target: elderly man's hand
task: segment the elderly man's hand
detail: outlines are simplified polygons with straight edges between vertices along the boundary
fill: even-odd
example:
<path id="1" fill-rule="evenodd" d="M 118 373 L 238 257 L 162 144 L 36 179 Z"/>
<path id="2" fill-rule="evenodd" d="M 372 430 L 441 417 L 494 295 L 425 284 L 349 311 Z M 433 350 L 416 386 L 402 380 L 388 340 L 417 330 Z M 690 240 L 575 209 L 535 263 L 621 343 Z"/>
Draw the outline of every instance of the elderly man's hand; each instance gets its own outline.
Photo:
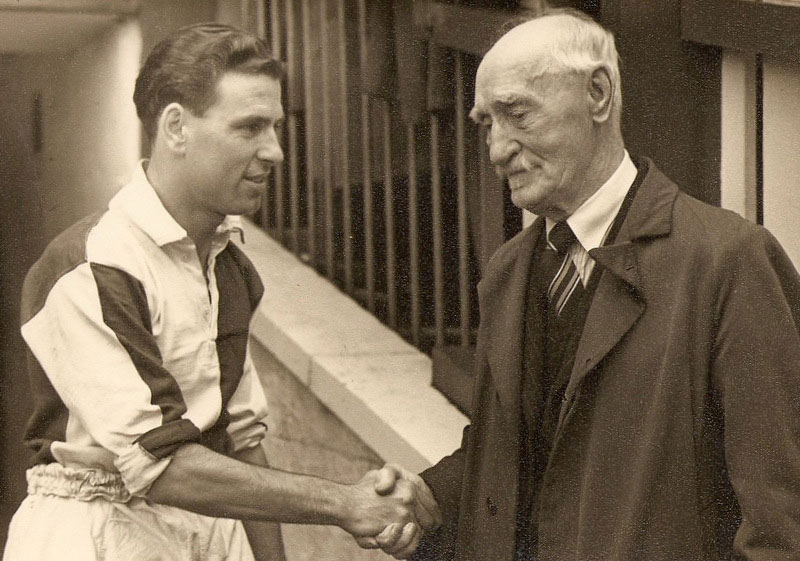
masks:
<path id="1" fill-rule="evenodd" d="M 396 464 L 387 464 L 381 469 L 368 472 L 363 479 L 372 480 L 375 492 L 383 496 L 394 492 L 398 485 L 403 486 L 407 483 L 411 483 L 414 496 L 413 511 L 419 526 L 407 524 L 404 528 L 395 524 L 388 526 L 378 535 L 372 538 L 368 537 L 355 538 L 362 548 L 369 549 L 379 548 L 399 559 L 404 559 L 408 557 L 415 551 L 422 533 L 420 527 L 424 530 L 432 530 L 438 527 L 442 521 L 440 510 L 430 490 L 422 478 Z"/>

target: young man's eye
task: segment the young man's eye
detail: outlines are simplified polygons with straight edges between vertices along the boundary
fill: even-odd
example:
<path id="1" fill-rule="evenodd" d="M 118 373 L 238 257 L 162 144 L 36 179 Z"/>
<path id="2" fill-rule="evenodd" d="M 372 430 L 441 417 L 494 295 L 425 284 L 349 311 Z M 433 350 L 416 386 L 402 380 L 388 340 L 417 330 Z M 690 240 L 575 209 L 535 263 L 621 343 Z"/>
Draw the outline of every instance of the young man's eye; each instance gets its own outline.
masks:
<path id="1" fill-rule="evenodd" d="M 244 134 L 250 136 L 254 136 L 260 134 L 264 128 L 264 124 L 258 121 L 251 121 L 242 123 L 236 127 Z"/>

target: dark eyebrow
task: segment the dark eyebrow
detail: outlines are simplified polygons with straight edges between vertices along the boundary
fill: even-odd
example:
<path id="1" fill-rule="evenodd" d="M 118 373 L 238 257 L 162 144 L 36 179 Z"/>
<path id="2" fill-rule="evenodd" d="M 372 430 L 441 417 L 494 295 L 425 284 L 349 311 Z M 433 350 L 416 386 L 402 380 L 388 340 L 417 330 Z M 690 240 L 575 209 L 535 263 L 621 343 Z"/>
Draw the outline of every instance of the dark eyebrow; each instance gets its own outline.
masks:
<path id="1" fill-rule="evenodd" d="M 281 114 L 279 117 L 273 120 L 261 115 L 250 115 L 241 117 L 233 120 L 232 124 L 234 127 L 245 126 L 253 124 L 266 124 L 272 122 L 275 126 L 283 124 L 284 119 L 284 115 Z"/>
<path id="2" fill-rule="evenodd" d="M 234 126 L 246 125 L 256 123 L 263 123 L 268 121 L 265 117 L 257 115 L 248 115 L 233 120 Z"/>

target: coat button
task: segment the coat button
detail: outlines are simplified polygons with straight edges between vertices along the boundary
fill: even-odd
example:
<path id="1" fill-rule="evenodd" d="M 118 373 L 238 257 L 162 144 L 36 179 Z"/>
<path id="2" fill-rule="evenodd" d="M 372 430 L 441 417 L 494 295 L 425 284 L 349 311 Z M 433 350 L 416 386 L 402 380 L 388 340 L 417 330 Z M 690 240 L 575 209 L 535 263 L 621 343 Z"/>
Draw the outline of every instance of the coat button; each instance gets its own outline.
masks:
<path id="1" fill-rule="evenodd" d="M 490 496 L 486 500 L 487 508 L 491 516 L 495 516 L 497 512 L 497 507 Z"/>

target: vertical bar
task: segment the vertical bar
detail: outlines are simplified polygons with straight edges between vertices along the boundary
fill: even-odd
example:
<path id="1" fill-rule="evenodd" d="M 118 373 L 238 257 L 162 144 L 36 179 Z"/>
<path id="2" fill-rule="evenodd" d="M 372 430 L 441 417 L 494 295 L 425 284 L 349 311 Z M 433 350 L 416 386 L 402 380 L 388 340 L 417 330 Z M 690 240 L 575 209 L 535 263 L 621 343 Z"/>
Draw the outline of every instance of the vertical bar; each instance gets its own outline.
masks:
<path id="1" fill-rule="evenodd" d="M 287 118 L 287 123 L 289 138 L 288 142 L 289 146 L 290 188 L 290 208 L 291 236 L 292 248 L 295 254 L 300 254 L 300 230 L 299 185 L 299 165 L 297 119 L 295 113 L 290 113 Z"/>
<path id="2" fill-rule="evenodd" d="M 478 124 L 477 137 L 478 171 L 479 190 L 482 200 L 487 189 L 487 176 L 489 165 L 488 145 L 486 143 L 487 126 Z M 483 236 L 485 232 L 484 228 L 481 229 L 481 245 L 484 245 L 484 241 Z M 484 266 L 483 256 L 481 256 L 481 266 Z M 482 215 L 481 220 L 484 220 Z"/>
<path id="3" fill-rule="evenodd" d="M 463 81 L 462 54 L 458 51 L 455 58 L 456 104 L 456 163 L 458 198 L 458 238 L 459 272 L 460 318 L 461 346 L 469 346 L 470 324 L 469 280 L 468 255 L 468 237 L 465 160 L 465 141 L 464 86 Z"/>
<path id="4" fill-rule="evenodd" d="M 388 315 L 389 325 L 394 328 L 397 324 L 397 314 L 396 281 L 395 276 L 396 250 L 394 224 L 394 193 L 392 171 L 391 148 L 391 120 L 389 104 L 389 100 L 384 100 L 381 104 L 383 124 L 383 153 L 384 175 L 384 202 L 386 249 L 386 283 L 388 306 Z"/>
<path id="5" fill-rule="evenodd" d="M 283 240 L 283 213 L 284 169 L 283 164 L 275 167 L 273 174 L 274 203 L 275 223 L 274 227 L 275 237 L 282 242 Z M 281 57 L 281 43 L 282 35 L 281 31 L 280 4 L 280 0 L 270 0 L 270 28 L 272 55 L 279 60 Z M 267 226 L 269 219 L 269 198 L 267 192 L 264 197 L 265 201 L 262 207 L 262 224 Z M 285 141 L 285 135 L 282 133 L 280 140 L 283 145 Z M 259 2 L 262 11 L 263 9 L 263 2 Z"/>
<path id="6" fill-rule="evenodd" d="M 287 117 L 290 188 L 290 208 L 291 240 L 293 252 L 299 255 L 300 251 L 299 188 L 299 179 L 298 130 L 297 117 L 294 107 L 290 107 Z M 293 1 L 286 1 L 285 6 L 286 34 L 286 66 L 287 80 L 294 80 L 297 70 L 296 52 L 295 47 L 297 40 L 295 30 L 294 5 Z"/>
<path id="7" fill-rule="evenodd" d="M 757 110 L 756 55 L 726 51 L 722 57 L 720 100 L 721 125 L 720 132 L 720 203 L 722 207 L 736 212 L 753 222 L 757 222 L 756 147 Z"/>
<path id="8" fill-rule="evenodd" d="M 261 39 L 266 39 L 263 2 L 257 2 L 255 14 L 251 13 L 251 0 L 245 0 L 241 2 L 240 11 L 240 16 L 243 27 L 253 32 L 258 37 Z M 268 231 L 271 229 L 270 220 L 270 189 L 274 189 L 274 184 L 278 171 L 277 167 L 272 170 L 269 180 L 261 197 L 260 222 L 262 229 Z M 271 50 L 274 57 L 279 58 L 274 47 L 274 34 L 273 32 Z M 274 27 L 274 21 L 269 23 Z"/>
<path id="9" fill-rule="evenodd" d="M 375 307 L 374 252 L 374 242 L 372 228 L 372 183 L 370 133 L 369 121 L 370 113 L 370 105 L 368 93 L 361 92 L 361 122 L 363 178 L 364 222 L 365 252 L 365 279 L 367 294 L 367 306 L 370 311 L 374 311 Z M 367 59 L 366 0 L 359 0 L 358 7 L 360 71 L 362 78 L 366 75 Z"/>
<path id="10" fill-rule="evenodd" d="M 764 156 L 763 143 L 764 121 L 764 89 L 763 66 L 763 55 L 757 53 L 755 64 L 755 103 L 756 107 L 755 140 L 756 144 L 755 149 L 756 185 L 756 223 L 760 225 L 764 225 Z"/>
<path id="11" fill-rule="evenodd" d="M 265 0 L 254 0 L 254 14 L 250 16 L 255 18 L 256 35 L 262 39 L 266 39 L 266 28 L 267 24 L 266 19 L 266 11 Z M 274 38 L 273 40 L 273 47 L 274 45 Z"/>
<path id="12" fill-rule="evenodd" d="M 347 59 L 347 49 L 345 0 L 338 0 L 337 9 L 338 18 L 337 23 L 338 40 L 340 48 L 339 56 L 340 105 L 341 118 L 339 134 L 340 138 L 342 155 L 341 164 L 341 179 L 343 203 L 344 267 L 345 287 L 348 292 L 353 292 L 353 266 L 351 194 L 349 172 L 349 126 L 348 103 L 349 96 L 347 74 L 348 70 Z"/>
<path id="13" fill-rule="evenodd" d="M 331 150 L 332 145 L 331 138 L 330 105 L 329 76 L 328 38 L 327 27 L 327 0 L 320 0 L 320 30 L 321 56 L 320 60 L 321 68 L 322 112 L 323 144 L 323 182 L 325 199 L 324 204 L 325 251 L 326 257 L 325 271 L 329 279 L 333 279 L 335 275 L 333 235 L 333 196 Z"/>
<path id="14" fill-rule="evenodd" d="M 441 186 L 439 146 L 439 119 L 433 112 L 430 116 L 431 136 L 431 150 L 432 212 L 434 283 L 435 329 L 435 343 L 438 348 L 444 346 L 444 292 L 443 285 L 442 246 L 443 238 L 442 233 Z"/>
<path id="15" fill-rule="evenodd" d="M 310 0 L 302 0 L 303 57 L 305 108 L 306 187 L 307 205 L 307 245 L 310 264 L 315 267 L 316 258 L 315 219 L 316 210 L 315 205 L 314 178 L 315 174 L 314 163 L 313 144 L 312 140 L 314 131 L 313 112 L 313 76 L 311 39 L 311 19 Z"/>
<path id="16" fill-rule="evenodd" d="M 415 137 L 415 124 L 407 124 L 407 148 L 409 189 L 408 194 L 409 216 L 409 257 L 411 312 L 411 334 L 414 345 L 419 347 L 420 339 L 420 305 L 419 272 L 418 207 L 418 194 Z"/>
<path id="17" fill-rule="evenodd" d="M 481 271 L 485 271 L 492 255 L 495 251 L 505 240 L 506 224 L 503 191 L 503 184 L 493 170 L 489 159 L 488 148 L 486 143 L 487 127 L 480 124 L 476 131 L 477 135 L 478 172 L 480 205 L 480 231 L 479 238 L 481 242 L 478 256 Z"/>

